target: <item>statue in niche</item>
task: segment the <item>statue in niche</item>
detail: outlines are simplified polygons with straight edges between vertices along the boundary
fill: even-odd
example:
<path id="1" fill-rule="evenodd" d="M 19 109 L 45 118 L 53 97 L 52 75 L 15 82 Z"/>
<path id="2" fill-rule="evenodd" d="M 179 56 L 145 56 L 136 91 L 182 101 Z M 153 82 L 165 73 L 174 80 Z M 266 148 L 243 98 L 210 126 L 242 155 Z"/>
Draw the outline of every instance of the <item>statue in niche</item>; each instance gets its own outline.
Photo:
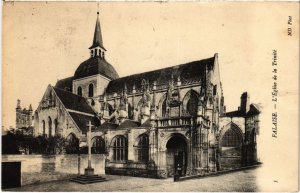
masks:
<path id="1" fill-rule="evenodd" d="M 141 102 L 140 114 L 143 118 L 144 115 L 150 116 L 150 104 L 151 98 L 149 88 L 149 84 L 144 78 L 142 81 L 142 93 L 143 91 Z"/>
<path id="2" fill-rule="evenodd" d="M 120 101 L 119 110 L 126 110 L 124 111 L 128 110 L 126 108 L 126 104 L 128 104 L 127 91 L 126 86 L 125 84 L 125 88 L 122 94 L 121 93 Z"/>
<path id="3" fill-rule="evenodd" d="M 150 107 L 150 106 L 149 102 L 151 101 L 151 97 L 149 91 L 149 84 L 144 78 L 142 81 L 142 91 L 143 93 L 141 101 L 142 107 Z"/>
<path id="4" fill-rule="evenodd" d="M 122 93 L 120 98 L 120 102 L 118 110 L 119 110 L 119 117 L 122 118 L 127 118 L 128 116 L 128 111 L 127 113 L 128 108 L 127 105 L 128 107 L 127 91 L 126 85 L 125 83 L 125 87 Z"/>
<path id="5" fill-rule="evenodd" d="M 167 102 L 169 107 L 176 107 L 180 106 L 181 103 L 180 98 L 180 93 L 178 87 L 177 90 L 174 86 L 173 81 L 174 83 L 173 79 L 173 75 L 172 74 L 171 80 L 169 82 L 169 87 L 167 93 Z"/>

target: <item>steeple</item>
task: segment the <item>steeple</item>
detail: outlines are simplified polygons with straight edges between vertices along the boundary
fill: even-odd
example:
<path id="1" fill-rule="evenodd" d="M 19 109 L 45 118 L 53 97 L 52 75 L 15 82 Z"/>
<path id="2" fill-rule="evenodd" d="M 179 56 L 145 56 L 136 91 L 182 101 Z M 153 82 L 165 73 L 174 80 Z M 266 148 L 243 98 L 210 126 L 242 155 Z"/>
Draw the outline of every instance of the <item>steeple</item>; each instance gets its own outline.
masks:
<path id="1" fill-rule="evenodd" d="M 104 48 L 103 43 L 101 30 L 99 16 L 99 10 L 97 13 L 97 17 L 95 29 L 94 33 L 93 42 L 92 46 L 89 48 L 91 53 L 91 57 L 99 57 L 104 59 L 106 49 Z"/>

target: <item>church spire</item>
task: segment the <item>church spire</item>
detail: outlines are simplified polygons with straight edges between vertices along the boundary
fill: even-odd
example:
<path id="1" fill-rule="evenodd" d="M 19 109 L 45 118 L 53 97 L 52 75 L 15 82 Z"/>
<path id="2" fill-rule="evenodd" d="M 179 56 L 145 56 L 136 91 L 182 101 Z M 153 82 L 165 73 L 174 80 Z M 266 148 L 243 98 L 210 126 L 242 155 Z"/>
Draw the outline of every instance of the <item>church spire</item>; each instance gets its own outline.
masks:
<path id="1" fill-rule="evenodd" d="M 92 45 L 89 49 L 91 50 L 91 57 L 99 57 L 104 58 L 104 54 L 106 50 L 103 45 L 102 35 L 101 30 L 99 16 L 99 10 L 97 13 L 97 18 L 95 28 L 93 40 L 93 44 Z"/>

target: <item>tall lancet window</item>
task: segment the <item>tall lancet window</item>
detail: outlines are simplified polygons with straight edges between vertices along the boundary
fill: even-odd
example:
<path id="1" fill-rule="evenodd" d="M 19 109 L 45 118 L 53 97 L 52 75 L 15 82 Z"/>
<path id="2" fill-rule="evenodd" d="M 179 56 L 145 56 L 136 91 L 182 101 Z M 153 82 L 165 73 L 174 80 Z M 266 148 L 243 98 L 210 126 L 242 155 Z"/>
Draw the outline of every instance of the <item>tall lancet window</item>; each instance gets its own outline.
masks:
<path id="1" fill-rule="evenodd" d="M 50 116 L 48 118 L 48 127 L 49 131 L 48 134 L 49 132 L 49 137 L 52 136 L 52 120 Z"/>
<path id="2" fill-rule="evenodd" d="M 94 95 L 94 86 L 91 82 L 91 84 L 89 84 L 89 91 L 88 94 L 89 92 L 88 96 L 90 97 L 93 97 Z"/>
<path id="3" fill-rule="evenodd" d="M 197 116 L 198 106 L 198 100 L 199 102 L 197 95 L 193 92 L 191 92 L 190 98 L 188 102 L 187 103 L 187 107 L 186 105 L 187 112 L 188 114 L 193 116 Z"/>

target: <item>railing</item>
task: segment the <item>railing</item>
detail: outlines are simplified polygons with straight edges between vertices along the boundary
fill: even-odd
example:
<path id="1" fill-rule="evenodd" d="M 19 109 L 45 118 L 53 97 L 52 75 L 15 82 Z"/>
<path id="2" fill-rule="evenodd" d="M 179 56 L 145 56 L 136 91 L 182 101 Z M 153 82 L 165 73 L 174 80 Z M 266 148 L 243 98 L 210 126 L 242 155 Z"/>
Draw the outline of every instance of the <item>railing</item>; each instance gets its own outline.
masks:
<path id="1" fill-rule="evenodd" d="M 187 126 L 192 124 L 192 117 L 171 117 L 169 118 L 161 118 L 156 120 L 156 123 L 157 127 L 174 127 Z"/>
<path id="2" fill-rule="evenodd" d="M 211 124 L 210 121 L 202 116 L 192 117 L 194 116 L 183 116 L 179 117 L 169 117 L 159 118 L 155 120 L 157 128 L 158 127 L 175 127 L 190 126 L 195 124 L 200 125 L 201 125 L 205 128 L 209 129 Z"/>

